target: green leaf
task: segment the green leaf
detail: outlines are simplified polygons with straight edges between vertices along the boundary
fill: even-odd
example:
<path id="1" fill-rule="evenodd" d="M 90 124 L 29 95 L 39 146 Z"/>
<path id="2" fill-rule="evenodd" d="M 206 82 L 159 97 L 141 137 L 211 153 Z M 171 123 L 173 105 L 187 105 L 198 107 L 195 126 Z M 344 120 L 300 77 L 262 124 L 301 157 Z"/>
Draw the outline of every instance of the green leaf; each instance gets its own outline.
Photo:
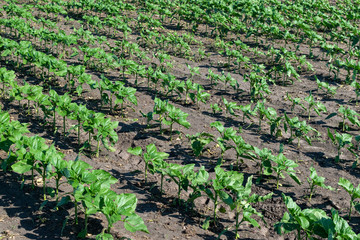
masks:
<path id="1" fill-rule="evenodd" d="M 211 221 L 210 217 L 207 217 L 204 222 L 202 226 L 203 229 L 206 230 L 209 228 L 210 224 L 210 219 Z"/>
<path id="2" fill-rule="evenodd" d="M 357 211 L 360 213 L 360 202 L 356 202 L 354 205 L 354 207 L 356 210 Z"/>
<path id="3" fill-rule="evenodd" d="M 293 173 L 289 173 L 289 175 L 297 184 L 301 185 L 302 184 L 300 179 L 298 178 L 296 174 Z"/>
<path id="4" fill-rule="evenodd" d="M 335 112 L 330 114 L 325 118 L 326 120 L 331 118 L 337 115 L 337 113 Z"/>
<path id="5" fill-rule="evenodd" d="M 279 151 L 279 155 L 281 153 L 283 153 L 284 148 L 284 144 L 282 143 L 280 143 Z"/>
<path id="6" fill-rule="evenodd" d="M 225 203 L 230 206 L 233 204 L 233 200 L 230 195 L 223 191 L 219 191 L 218 194 L 221 200 Z"/>
<path id="7" fill-rule="evenodd" d="M 333 134 L 331 133 L 329 128 L 327 128 L 328 135 L 329 137 L 332 141 L 333 142 L 335 142 L 335 138 Z"/>
<path id="8" fill-rule="evenodd" d="M 344 178 L 340 177 L 338 184 L 338 185 L 342 187 L 351 195 L 353 191 L 354 187 L 352 183 L 348 180 Z"/>
<path id="9" fill-rule="evenodd" d="M 66 205 L 69 201 L 70 203 L 71 199 L 70 196 L 64 196 L 66 197 L 62 197 L 62 198 L 58 203 L 56 206 L 57 207 L 61 207 L 59 206 Z"/>
<path id="10" fill-rule="evenodd" d="M 42 211 L 45 206 L 48 202 L 48 200 L 46 200 L 40 205 L 39 210 L 40 211 Z"/>
<path id="11" fill-rule="evenodd" d="M 23 174 L 29 171 L 33 168 L 33 166 L 21 161 L 17 162 L 11 166 L 14 172 L 21 174 Z"/>
<path id="12" fill-rule="evenodd" d="M 143 220 L 141 217 L 134 213 L 135 214 L 129 215 L 131 216 L 126 217 L 124 224 L 125 229 L 131 232 L 140 231 L 147 233 L 149 233 L 148 229 Z"/>
<path id="13" fill-rule="evenodd" d="M 217 120 L 216 122 L 212 122 L 210 125 L 211 127 L 215 127 L 220 133 L 223 133 L 225 130 L 224 126 L 219 122 Z"/>
<path id="14" fill-rule="evenodd" d="M 102 232 L 102 233 L 97 235 L 96 238 L 96 240 L 112 240 L 114 239 L 112 235 L 107 233 Z"/>
<path id="15" fill-rule="evenodd" d="M 9 152 L 9 150 L 12 144 L 14 144 L 14 142 L 9 140 L 10 139 L 5 139 L 5 140 L 0 142 L 0 150 L 4 150 L 5 152 Z"/>
<path id="16" fill-rule="evenodd" d="M 131 154 L 139 156 L 142 154 L 142 150 L 140 146 L 138 146 L 134 148 L 129 147 L 127 151 Z"/>
<path id="17" fill-rule="evenodd" d="M 114 239 L 112 235 L 107 233 L 102 232 L 102 233 L 97 235 L 96 238 L 96 240 L 112 240 Z"/>

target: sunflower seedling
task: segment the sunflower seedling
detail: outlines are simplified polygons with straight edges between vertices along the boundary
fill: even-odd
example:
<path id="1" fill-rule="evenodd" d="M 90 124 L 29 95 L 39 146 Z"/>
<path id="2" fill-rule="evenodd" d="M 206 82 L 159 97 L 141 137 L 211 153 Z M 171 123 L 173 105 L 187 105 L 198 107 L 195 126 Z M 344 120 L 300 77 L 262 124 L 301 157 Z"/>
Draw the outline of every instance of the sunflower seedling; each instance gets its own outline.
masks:
<path id="1" fill-rule="evenodd" d="M 332 191 L 335 190 L 335 189 L 330 186 L 324 184 L 326 178 L 318 176 L 316 171 L 314 167 L 311 167 L 310 170 L 310 174 L 308 178 L 307 179 L 308 182 L 310 187 L 309 202 L 311 201 L 312 197 L 314 194 L 317 186 L 321 187 L 322 188 L 327 189 Z"/>
<path id="2" fill-rule="evenodd" d="M 339 162 L 340 161 L 341 149 L 345 148 L 346 146 L 347 145 L 348 145 L 347 149 L 351 148 L 352 144 L 352 135 L 346 133 L 342 134 L 339 133 L 335 131 L 335 134 L 331 133 L 330 129 L 328 127 L 328 136 L 333 143 L 337 148 L 337 155 L 335 158 L 335 162 Z"/>
<path id="3" fill-rule="evenodd" d="M 134 155 L 141 156 L 142 158 L 145 162 L 145 172 L 144 170 L 145 177 L 144 175 L 145 185 L 147 182 L 147 172 L 150 165 L 152 166 L 153 165 L 152 161 L 156 160 L 154 159 L 159 159 L 163 160 L 169 157 L 169 154 L 162 152 L 158 152 L 155 145 L 154 144 L 150 144 L 146 146 L 146 152 L 143 152 L 143 151 L 140 146 L 133 148 L 129 147 L 127 151 L 132 154 Z"/>
<path id="4" fill-rule="evenodd" d="M 276 156 L 271 160 L 276 164 L 272 165 L 272 169 L 276 174 L 276 185 L 277 189 L 279 188 L 279 184 L 280 178 L 284 178 L 284 173 L 287 173 L 297 184 L 301 185 L 301 181 L 300 180 L 295 173 L 296 171 L 293 169 L 299 166 L 294 161 L 287 158 L 281 153 L 280 154 Z"/>
<path id="5" fill-rule="evenodd" d="M 275 223 L 275 231 L 280 235 L 295 231 L 297 232 L 296 237 L 297 240 L 308 239 L 313 239 L 313 235 L 315 234 L 323 238 L 327 238 L 328 232 L 322 228 L 322 223 L 331 223 L 331 219 L 326 215 L 325 211 L 318 209 L 308 208 L 303 210 L 295 203 L 291 197 L 282 194 L 287 210 L 284 214 L 280 222 Z M 304 231 L 306 238 L 302 237 Z"/>
<path id="6" fill-rule="evenodd" d="M 360 213 L 360 203 L 359 201 L 355 202 L 356 199 L 360 199 L 360 183 L 355 189 L 355 186 L 348 180 L 344 178 L 340 177 L 338 184 L 340 186 L 349 194 L 351 198 L 350 201 L 349 213 L 348 215 L 350 221 L 351 217 L 353 205 Z"/>
<path id="7" fill-rule="evenodd" d="M 207 145 L 212 142 L 214 142 L 214 136 L 211 134 L 204 132 L 200 132 L 202 133 L 197 133 L 193 135 L 191 135 L 187 134 L 186 136 L 189 140 L 191 144 L 191 147 L 195 155 L 198 157 L 201 155 L 206 145 Z"/>
<path id="8" fill-rule="evenodd" d="M 238 233 L 240 225 L 244 222 L 248 222 L 255 227 L 260 228 L 259 224 L 251 215 L 256 215 L 262 218 L 263 221 L 265 222 L 261 213 L 257 212 L 255 208 L 251 204 L 262 202 L 268 199 L 272 198 L 273 193 L 270 193 L 264 196 L 260 196 L 256 194 L 251 194 L 252 180 L 253 176 L 250 176 L 247 181 L 244 187 L 243 184 L 243 174 L 235 174 L 231 185 L 230 183 L 229 189 L 231 189 L 234 195 L 233 201 L 230 205 L 231 210 L 235 210 L 235 230 L 236 238 L 234 239 L 239 239 L 240 237 L 239 233 Z M 240 220 L 240 215 L 242 217 Z"/>

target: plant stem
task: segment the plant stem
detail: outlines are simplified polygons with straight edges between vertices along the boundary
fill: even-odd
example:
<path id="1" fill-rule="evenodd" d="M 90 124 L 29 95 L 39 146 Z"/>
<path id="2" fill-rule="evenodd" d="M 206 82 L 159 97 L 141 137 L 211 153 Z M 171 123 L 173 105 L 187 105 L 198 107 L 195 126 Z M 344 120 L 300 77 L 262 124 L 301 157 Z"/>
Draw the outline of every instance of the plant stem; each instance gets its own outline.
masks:
<path id="1" fill-rule="evenodd" d="M 45 181 L 46 177 L 46 167 L 47 166 L 43 165 L 43 172 L 42 176 L 43 184 L 43 196 L 45 202 L 46 199 L 46 179 Z"/>
<path id="2" fill-rule="evenodd" d="M 353 201 L 355 199 L 351 198 L 349 212 L 349 220 L 351 220 L 351 215 L 352 211 Z"/>
<path id="3" fill-rule="evenodd" d="M 218 197 L 217 193 L 215 190 L 214 204 L 214 208 L 213 217 L 214 223 L 216 223 L 216 211 L 218 203 L 217 199 Z"/>
<path id="4" fill-rule="evenodd" d="M 172 141 L 172 135 L 173 123 L 171 123 L 170 128 L 170 141 Z"/>
<path id="5" fill-rule="evenodd" d="M 124 99 L 121 103 L 121 110 L 120 110 L 121 112 L 121 116 L 124 117 L 125 117 L 123 109 L 123 107 Z"/>
<path id="6" fill-rule="evenodd" d="M 74 200 L 75 214 L 75 223 L 77 226 L 78 222 L 78 208 L 77 203 L 75 198 Z"/>
<path id="7" fill-rule="evenodd" d="M 310 190 L 309 203 L 311 201 L 313 193 L 314 193 L 314 187 L 315 187 L 313 183 L 310 188 Z"/>
<path id="8" fill-rule="evenodd" d="M 236 214 L 235 212 L 236 216 L 236 221 L 235 230 L 236 238 L 234 239 L 238 239 L 239 238 L 238 234 L 238 230 L 240 225 L 239 220 L 240 210 L 239 212 L 237 208 L 236 211 L 237 209 Z"/>
<path id="9" fill-rule="evenodd" d="M 59 188 L 59 184 L 60 178 L 59 177 L 55 179 L 56 183 L 55 195 L 56 197 L 56 206 L 58 203 L 58 198 Z"/>
<path id="10" fill-rule="evenodd" d="M 109 98 L 110 104 L 110 114 L 114 113 L 113 112 L 112 103 L 112 95 L 113 95 L 111 91 L 110 94 L 110 100 Z"/>
<path id="11" fill-rule="evenodd" d="M 145 163 L 145 184 L 147 184 L 147 173 L 148 163 Z"/>
<path id="12" fill-rule="evenodd" d="M 338 149 L 338 153 L 336 162 L 339 162 L 340 160 L 341 150 L 340 152 L 341 149 L 339 144 Z"/>
<path id="13" fill-rule="evenodd" d="M 66 121 L 66 117 L 64 115 L 63 118 L 63 136 L 65 136 L 66 128 L 66 124 L 65 126 Z"/>
<path id="14" fill-rule="evenodd" d="M 161 183 L 160 194 L 162 195 L 163 184 L 164 174 L 161 174 Z"/>
<path id="15" fill-rule="evenodd" d="M 178 203 L 180 207 L 181 201 L 181 183 L 179 179 L 178 188 Z"/>
<path id="16" fill-rule="evenodd" d="M 55 108 L 54 106 L 53 115 L 53 130 L 55 130 L 56 126 L 56 117 L 55 112 Z"/>
<path id="17" fill-rule="evenodd" d="M 97 143 L 96 156 L 98 159 L 99 155 L 100 141 L 100 138 Z"/>
<path id="18" fill-rule="evenodd" d="M 78 153 L 80 153 L 80 132 L 81 124 L 80 120 L 78 120 Z"/>
<path id="19" fill-rule="evenodd" d="M 106 217 L 108 222 L 107 233 L 111 234 L 110 233 L 110 231 L 112 227 L 111 220 L 109 216 L 107 214 Z"/>
<path id="20" fill-rule="evenodd" d="M 88 227 L 88 214 L 86 214 L 86 212 L 87 208 L 83 209 L 85 210 L 85 223 L 83 224 L 85 224 L 84 228 L 85 232 L 85 237 L 86 237 L 88 230 L 87 231 Z"/>
<path id="21" fill-rule="evenodd" d="M 89 149 L 91 152 L 91 132 L 89 132 Z"/>
<path id="22" fill-rule="evenodd" d="M 32 188 L 33 190 L 35 186 L 34 185 L 34 165 L 31 170 L 32 178 Z"/>
<path id="23" fill-rule="evenodd" d="M 299 227 L 298 229 L 298 233 L 297 236 L 298 234 L 297 239 L 300 240 L 301 240 L 301 231 Z"/>

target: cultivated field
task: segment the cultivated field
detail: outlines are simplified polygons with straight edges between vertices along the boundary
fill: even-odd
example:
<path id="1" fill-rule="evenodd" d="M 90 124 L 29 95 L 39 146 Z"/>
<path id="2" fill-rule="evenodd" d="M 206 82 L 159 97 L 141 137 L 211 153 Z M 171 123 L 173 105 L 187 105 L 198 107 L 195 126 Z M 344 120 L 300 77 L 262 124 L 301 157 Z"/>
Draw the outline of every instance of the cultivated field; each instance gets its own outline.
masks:
<path id="1" fill-rule="evenodd" d="M 114 1 L 74 0 L 38 1 L 8 0 L 0 2 L 0 185 L 0 239 L 291 239 L 360 239 L 359 131 L 360 127 L 358 97 L 360 93 L 360 1 L 307 0 L 303 1 L 252 0 L 166 0 Z"/>

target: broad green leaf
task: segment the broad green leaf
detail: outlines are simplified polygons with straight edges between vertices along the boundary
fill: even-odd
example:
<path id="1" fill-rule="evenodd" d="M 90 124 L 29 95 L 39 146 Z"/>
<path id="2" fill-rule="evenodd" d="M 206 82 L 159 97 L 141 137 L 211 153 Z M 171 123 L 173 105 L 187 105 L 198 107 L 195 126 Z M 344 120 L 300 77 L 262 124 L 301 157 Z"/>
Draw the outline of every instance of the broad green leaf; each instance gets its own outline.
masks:
<path id="1" fill-rule="evenodd" d="M 339 185 L 341 186 L 351 195 L 353 191 L 354 187 L 352 183 L 348 180 L 344 178 L 340 177 L 338 184 Z"/>
<path id="2" fill-rule="evenodd" d="M 59 206 L 66 205 L 69 201 L 70 203 L 71 199 L 70 196 L 64 196 L 66 197 L 62 197 L 62 199 L 57 203 L 56 207 L 61 207 Z"/>
<path id="3" fill-rule="evenodd" d="M 337 115 L 337 113 L 335 112 L 330 114 L 325 118 L 326 120 L 331 118 Z"/>
<path id="4" fill-rule="evenodd" d="M 33 166 L 21 161 L 17 162 L 11 166 L 14 172 L 21 174 L 23 174 L 29 171 L 33 168 Z"/>
<path id="5" fill-rule="evenodd" d="M 141 217 L 134 213 L 135 214 L 129 215 L 131 216 L 126 217 L 124 224 L 125 229 L 131 232 L 140 231 L 147 233 L 149 233 L 148 229 L 143 220 Z"/>
<path id="6" fill-rule="evenodd" d="M 142 150 L 140 146 L 138 146 L 134 148 L 129 147 L 127 151 L 131 154 L 139 156 L 142 154 Z"/>

